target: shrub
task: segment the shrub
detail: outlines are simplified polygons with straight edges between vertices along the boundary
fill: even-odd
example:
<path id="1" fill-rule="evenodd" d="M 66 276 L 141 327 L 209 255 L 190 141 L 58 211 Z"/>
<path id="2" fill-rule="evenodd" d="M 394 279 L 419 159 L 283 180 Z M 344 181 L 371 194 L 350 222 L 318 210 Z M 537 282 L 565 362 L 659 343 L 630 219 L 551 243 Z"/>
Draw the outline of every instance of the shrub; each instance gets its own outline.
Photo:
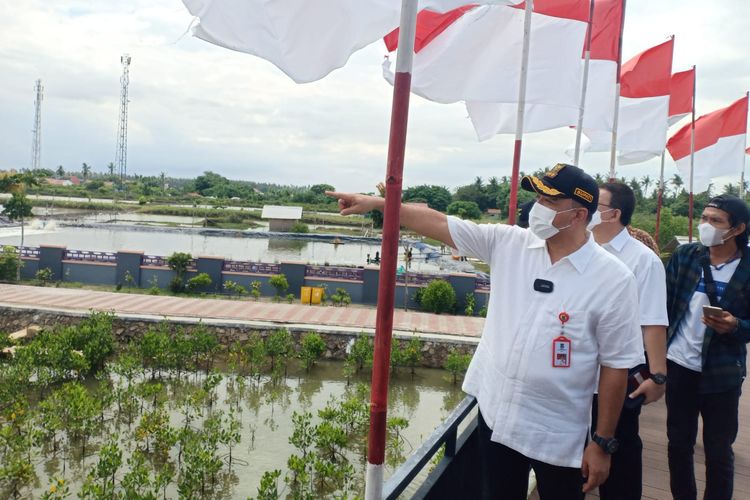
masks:
<path id="1" fill-rule="evenodd" d="M 300 350 L 298 355 L 307 371 L 313 366 L 326 349 L 326 343 L 318 333 L 310 332 L 302 337 L 300 344 Z"/>
<path id="2" fill-rule="evenodd" d="M 43 268 L 36 271 L 35 278 L 40 286 L 46 286 L 52 279 L 53 272 L 51 268 Z"/>
<path id="3" fill-rule="evenodd" d="M 431 281 L 425 288 L 422 293 L 421 302 L 421 306 L 422 310 L 439 314 L 445 312 L 452 312 L 456 302 L 456 294 L 450 283 L 441 279 Z"/>
<path id="4" fill-rule="evenodd" d="M 292 304 L 296 298 L 295 295 L 290 293 L 286 295 L 286 299 L 289 304 Z"/>
<path id="5" fill-rule="evenodd" d="M 336 305 L 341 305 L 346 306 L 351 303 L 351 297 L 347 290 L 343 288 L 337 288 L 335 294 L 331 295 L 330 300 Z"/>
<path id="6" fill-rule="evenodd" d="M 454 386 L 457 382 L 459 376 L 463 376 L 467 370 L 472 357 L 470 354 L 462 354 L 453 349 L 448 355 L 444 364 L 444 368 L 451 373 Z"/>
<path id="7" fill-rule="evenodd" d="M 0 281 L 15 281 L 17 268 L 22 264 L 20 257 L 15 247 L 11 246 L 5 246 L 0 253 Z"/>
<path id="8" fill-rule="evenodd" d="M 464 311 L 467 316 L 473 316 L 476 305 L 475 297 L 473 293 L 470 292 L 466 294 L 465 307 Z"/>
<path id="9" fill-rule="evenodd" d="M 229 280 L 225 281 L 223 286 L 225 290 L 229 293 L 235 293 L 239 297 L 247 293 L 247 289 L 242 285 L 236 282 Z"/>
<path id="10" fill-rule="evenodd" d="M 309 233 L 309 229 L 308 225 L 303 222 L 299 221 L 297 221 L 292 226 L 290 231 L 294 233 Z"/>
<path id="11" fill-rule="evenodd" d="M 289 287 L 289 284 L 285 275 L 283 274 L 280 274 L 269 277 L 269 284 L 276 289 L 276 295 L 277 301 L 286 292 Z"/>
<path id="12" fill-rule="evenodd" d="M 294 343 L 290 334 L 286 329 L 282 328 L 269 335 L 265 342 L 265 349 L 266 353 L 271 359 L 271 370 L 275 371 L 277 367 L 277 359 L 280 360 L 279 366 L 283 365 L 285 369 L 286 365 L 286 360 L 293 354 L 294 348 Z"/>
<path id="13" fill-rule="evenodd" d="M 191 292 L 195 292 L 200 290 L 204 290 L 212 284 L 212 281 L 210 277 L 207 273 L 200 273 L 194 277 L 189 279 L 187 283 L 186 288 Z"/>
<path id="14" fill-rule="evenodd" d="M 372 339 L 368 336 L 363 334 L 354 339 L 352 339 L 347 347 L 346 364 L 350 366 L 355 373 L 361 371 L 365 365 L 372 363 L 374 349 Z"/>
<path id="15" fill-rule="evenodd" d="M 262 285 L 261 281 L 255 280 L 251 282 L 251 288 L 250 293 L 254 300 L 258 301 L 261 295 L 261 289 Z"/>
<path id="16" fill-rule="evenodd" d="M 192 258 L 191 254 L 182 252 L 175 252 L 167 258 L 167 263 L 170 269 L 174 271 L 176 275 L 170 282 L 170 288 L 173 292 L 178 293 L 184 291 L 184 277 L 188 267 Z"/>

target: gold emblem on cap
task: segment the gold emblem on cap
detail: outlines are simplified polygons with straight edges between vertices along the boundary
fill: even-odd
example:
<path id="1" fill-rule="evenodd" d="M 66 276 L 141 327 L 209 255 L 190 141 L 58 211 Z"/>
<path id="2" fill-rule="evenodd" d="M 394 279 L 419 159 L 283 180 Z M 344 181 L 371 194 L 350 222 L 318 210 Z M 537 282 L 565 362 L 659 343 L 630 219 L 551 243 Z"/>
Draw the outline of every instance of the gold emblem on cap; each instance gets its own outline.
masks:
<path id="1" fill-rule="evenodd" d="M 541 180 L 536 177 L 532 176 L 527 176 L 532 182 L 536 191 L 542 194 L 550 196 L 558 196 L 564 193 L 560 191 L 543 184 Z"/>
<path id="2" fill-rule="evenodd" d="M 575 188 L 574 192 L 574 196 L 577 196 L 585 200 L 590 203 L 593 202 L 593 195 L 584 190 L 580 188 Z"/>
<path id="3" fill-rule="evenodd" d="M 561 163 L 558 163 L 558 164 L 545 174 L 545 176 L 549 178 L 553 178 L 557 176 L 560 171 L 566 167 L 566 165 Z"/>

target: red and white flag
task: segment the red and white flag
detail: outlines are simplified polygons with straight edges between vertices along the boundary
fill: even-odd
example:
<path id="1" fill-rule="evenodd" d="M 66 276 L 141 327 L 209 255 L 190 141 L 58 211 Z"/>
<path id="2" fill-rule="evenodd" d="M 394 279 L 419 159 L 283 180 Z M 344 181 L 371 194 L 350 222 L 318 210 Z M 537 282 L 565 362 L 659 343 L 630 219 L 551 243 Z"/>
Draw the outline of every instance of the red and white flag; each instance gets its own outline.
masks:
<path id="1" fill-rule="evenodd" d="M 258 56 L 271 62 L 298 83 L 311 82 L 322 78 L 335 69 L 344 66 L 352 53 L 380 39 L 399 25 L 402 0 L 182 0 L 189 12 L 201 21 L 192 31 L 195 36 L 216 45 Z M 420 7 L 444 12 L 465 4 L 466 0 L 420 0 Z M 520 0 L 478 0 L 479 3 L 510 4 Z"/>
<path id="2" fill-rule="evenodd" d="M 621 71 L 621 85 L 617 134 L 618 163 L 622 165 L 643 162 L 662 154 L 666 143 L 669 111 L 671 74 L 674 39 L 669 40 L 645 51 L 623 64 Z M 588 138 L 583 147 L 585 151 L 609 151 L 611 147 L 611 133 L 595 130 L 589 130 L 584 127 L 584 133 Z"/>
<path id="3" fill-rule="evenodd" d="M 522 4 L 516 7 L 486 5 L 460 8 L 440 16 L 422 10 L 418 19 L 418 37 L 412 77 L 412 92 L 433 101 L 444 103 L 465 101 L 480 140 L 486 139 L 497 133 L 514 133 L 516 125 L 525 13 Z M 580 62 L 589 12 L 589 0 L 535 0 L 532 14 L 524 128 L 526 133 L 569 125 L 578 115 L 582 72 Z M 383 69 L 385 78 L 393 84 L 390 62 L 386 61 Z M 385 39 L 389 50 L 396 49 L 394 34 Z"/>
<path id="4" fill-rule="evenodd" d="M 671 79 L 670 89 L 669 114 L 668 123 L 670 127 L 692 113 L 695 85 L 695 67 L 690 70 L 674 73 Z"/>
<path id="5" fill-rule="evenodd" d="M 584 107 L 583 128 L 586 129 L 612 132 L 613 127 L 613 113 L 615 105 L 617 72 L 617 65 L 623 18 L 623 0 L 595 0 L 590 52 L 589 71 Z M 577 121 L 570 124 L 575 125 Z"/>
<path id="6" fill-rule="evenodd" d="M 702 116 L 695 121 L 693 181 L 693 191 L 697 193 L 708 190 L 712 178 L 724 175 L 740 175 L 744 167 L 744 152 L 746 152 L 746 141 L 748 110 L 748 99 L 747 95 L 729 106 Z M 688 123 L 670 138 L 667 144 L 667 148 L 682 175 L 688 179 L 690 174 L 691 123 Z"/>

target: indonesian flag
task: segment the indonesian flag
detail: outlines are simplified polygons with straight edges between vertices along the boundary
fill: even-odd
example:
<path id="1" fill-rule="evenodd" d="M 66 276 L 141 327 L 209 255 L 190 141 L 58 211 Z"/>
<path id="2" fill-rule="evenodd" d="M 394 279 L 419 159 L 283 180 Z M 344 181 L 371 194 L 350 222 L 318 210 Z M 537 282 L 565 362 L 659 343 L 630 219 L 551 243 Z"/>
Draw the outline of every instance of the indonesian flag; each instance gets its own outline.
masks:
<path id="1" fill-rule="evenodd" d="M 583 128 L 591 130 L 607 131 L 611 133 L 613 129 L 613 113 L 615 105 L 617 72 L 617 65 L 623 17 L 623 0 L 595 0 L 590 52 L 589 71 L 584 107 Z M 576 119 L 571 125 L 578 123 Z"/>
<path id="2" fill-rule="evenodd" d="M 708 189 L 712 178 L 724 175 L 740 175 L 744 167 L 744 152 L 746 152 L 746 140 L 748 109 L 748 99 L 747 95 L 731 105 L 700 117 L 695 121 L 693 187 L 693 192 L 702 192 Z M 669 139 L 667 148 L 682 175 L 688 179 L 690 173 L 691 123 L 688 123 Z"/>
<path id="3" fill-rule="evenodd" d="M 497 133 L 512 133 L 516 128 L 525 13 L 522 4 L 515 7 L 482 5 L 464 7 L 439 16 L 426 10 L 419 13 L 417 42 L 412 75 L 412 92 L 430 100 L 442 103 L 465 101 L 480 140 L 486 139 Z M 535 0 L 532 13 L 524 130 L 530 132 L 566 126 L 577 118 L 580 98 L 581 74 L 580 58 L 587 27 L 590 0 Z M 394 79 L 389 60 L 383 66 L 384 77 L 392 84 Z M 395 32 L 385 39 L 390 51 L 396 48 Z"/>
<path id="4" fill-rule="evenodd" d="M 182 0 L 190 13 L 201 21 L 193 30 L 194 36 L 216 45 L 258 56 L 271 62 L 298 83 L 311 82 L 322 78 L 335 69 L 344 66 L 351 54 L 377 40 L 399 26 L 400 18 L 401 0 Z M 465 0 L 420 0 L 420 7 L 444 12 L 466 4 Z M 509 4 L 520 0 L 480 0 L 480 3 Z"/>
<path id="5" fill-rule="evenodd" d="M 669 114 L 668 122 L 669 126 L 673 125 L 692 113 L 693 99 L 693 95 L 695 87 L 695 68 L 685 71 L 672 74 L 670 89 Z"/>
<path id="6" fill-rule="evenodd" d="M 621 84 L 617 138 L 618 163 L 622 165 L 643 162 L 662 154 L 666 143 L 669 112 L 671 73 L 674 38 L 645 51 L 623 64 L 621 71 Z M 587 136 L 588 140 L 584 147 L 585 151 L 609 151 L 611 147 L 611 133 L 588 130 L 584 127 L 583 133 Z"/>

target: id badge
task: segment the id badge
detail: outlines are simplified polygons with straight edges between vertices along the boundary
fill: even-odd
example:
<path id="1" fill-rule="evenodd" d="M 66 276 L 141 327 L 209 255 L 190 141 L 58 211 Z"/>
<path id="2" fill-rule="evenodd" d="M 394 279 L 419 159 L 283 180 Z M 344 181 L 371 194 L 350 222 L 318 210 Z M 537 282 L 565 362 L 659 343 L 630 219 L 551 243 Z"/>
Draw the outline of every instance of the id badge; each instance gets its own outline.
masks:
<path id="1" fill-rule="evenodd" d="M 571 341 L 567 337 L 559 336 L 553 340 L 552 351 L 552 368 L 569 368 L 571 365 Z"/>

